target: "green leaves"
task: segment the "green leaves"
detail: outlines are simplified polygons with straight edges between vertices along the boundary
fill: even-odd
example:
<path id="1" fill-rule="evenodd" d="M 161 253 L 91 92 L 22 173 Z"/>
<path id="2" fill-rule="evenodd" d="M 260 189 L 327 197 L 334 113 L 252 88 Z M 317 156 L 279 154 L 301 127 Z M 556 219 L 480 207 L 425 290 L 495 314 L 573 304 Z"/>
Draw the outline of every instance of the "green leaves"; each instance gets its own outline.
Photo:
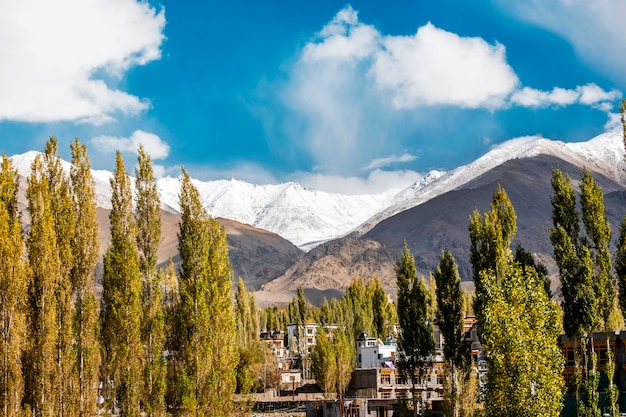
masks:
<path id="1" fill-rule="evenodd" d="M 138 416 L 140 412 L 140 400 L 142 383 L 143 357 L 143 347 L 141 341 L 142 297 L 142 287 L 137 244 L 137 230 L 133 211 L 130 179 L 125 169 L 121 153 L 117 151 L 116 168 L 110 181 L 112 190 L 110 219 L 111 223 L 111 244 L 104 257 L 102 328 L 108 377 L 114 381 L 114 396 L 119 397 L 120 416 Z"/>
<path id="2" fill-rule="evenodd" d="M 179 322 L 176 331 L 180 338 L 179 344 L 183 380 L 187 389 L 183 390 L 181 401 L 186 412 L 204 416 L 225 416 L 231 413 L 234 406 L 231 399 L 236 389 L 236 367 L 238 360 L 236 341 L 236 321 L 231 300 L 232 282 L 232 270 L 228 256 L 228 246 L 224 229 L 216 220 L 208 215 L 201 205 L 198 192 L 184 168 L 180 196 L 181 219 L 178 246 L 181 259 L 180 280 Z"/>
<path id="3" fill-rule="evenodd" d="M 471 259 L 476 283 L 476 311 L 481 327 L 481 339 L 489 365 L 485 403 L 487 416 L 517 416 L 521 415 L 548 416 L 558 415 L 562 407 L 563 381 L 561 374 L 564 363 L 557 341 L 558 332 L 557 307 L 549 298 L 544 286 L 545 280 L 529 262 L 519 263 L 514 259 L 509 246 L 516 231 L 514 210 L 503 189 L 498 186 L 489 212 L 480 215 L 477 211 L 470 218 Z"/>
<path id="4" fill-rule="evenodd" d="M 430 355 L 434 354 L 435 346 L 433 335 L 433 318 L 429 314 L 432 310 L 431 305 L 432 301 L 423 279 L 418 279 L 413 255 L 409 252 L 408 245 L 404 242 L 403 252 L 396 265 L 396 271 L 398 292 L 397 311 L 401 330 L 398 338 L 399 358 L 398 363 L 400 370 L 406 379 L 415 382 L 415 377 L 422 378 Z M 417 412 L 416 400 L 414 396 L 414 412 Z"/>

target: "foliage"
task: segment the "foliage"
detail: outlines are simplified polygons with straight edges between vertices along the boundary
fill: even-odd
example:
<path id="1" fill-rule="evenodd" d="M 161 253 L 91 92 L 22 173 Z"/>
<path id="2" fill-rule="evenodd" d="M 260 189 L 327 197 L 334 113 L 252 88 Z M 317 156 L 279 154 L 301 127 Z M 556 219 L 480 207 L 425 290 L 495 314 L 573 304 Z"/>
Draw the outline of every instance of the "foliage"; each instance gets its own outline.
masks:
<path id="1" fill-rule="evenodd" d="M 73 324 L 74 331 L 75 371 L 76 386 L 75 390 L 76 402 L 76 414 L 80 417 L 95 415 L 98 393 L 97 386 L 101 360 L 98 336 L 98 303 L 96 299 L 94 289 L 95 271 L 98 255 L 98 227 L 96 213 L 96 204 L 90 165 L 86 146 L 77 139 L 70 145 L 72 156 L 71 182 L 76 218 L 75 233 L 72 240 L 72 246 L 75 256 L 71 273 L 72 277 L 73 297 L 75 301 Z"/>
<path id="2" fill-rule="evenodd" d="M 29 333 L 28 337 L 31 342 L 26 357 L 26 403 L 30 405 L 34 416 L 38 417 L 58 415 L 57 400 L 59 393 L 56 364 L 57 343 L 58 339 L 57 304 L 55 300 L 55 293 L 61 277 L 61 268 L 57 246 L 49 183 L 41 156 L 37 156 L 32 164 L 27 193 L 31 225 L 27 244 L 32 275 L 29 288 L 29 296 L 30 300 L 28 316 L 29 322 Z"/>
<path id="3" fill-rule="evenodd" d="M 144 358 L 142 403 L 147 416 L 161 416 L 165 415 L 166 363 L 163 355 L 166 337 L 165 332 L 165 313 L 163 307 L 163 300 L 162 283 L 165 273 L 157 270 L 157 255 L 161 234 L 160 200 L 158 194 L 156 180 L 153 173 L 152 160 L 146 153 L 142 145 L 138 150 L 138 166 L 135 170 L 136 205 L 135 216 L 137 227 L 136 237 L 142 285 L 142 314 L 141 339 L 144 350 Z"/>
<path id="4" fill-rule="evenodd" d="M 520 415 L 551 416 L 558 415 L 562 407 L 563 383 L 561 375 L 565 361 L 557 344 L 558 328 L 558 311 L 555 304 L 549 299 L 544 287 L 545 280 L 533 267 L 515 262 L 509 246 L 516 230 L 514 209 L 503 189 L 499 186 L 494 195 L 490 210 L 481 216 L 476 210 L 470 219 L 471 256 L 473 269 L 478 283 L 476 293 L 476 312 L 481 324 L 481 339 L 489 365 L 485 403 L 487 415 L 500 416 L 516 416 Z"/>
<path id="5" fill-rule="evenodd" d="M 110 219 L 111 227 L 111 243 L 104 257 L 102 328 L 104 352 L 108 368 L 105 372 L 109 379 L 113 381 L 113 393 L 106 399 L 110 401 L 117 397 L 121 416 L 139 416 L 143 366 L 143 351 L 141 339 L 142 297 L 142 287 L 137 244 L 137 228 L 134 217 L 129 175 L 125 172 L 124 163 L 120 152 L 117 152 L 116 167 L 110 182 L 112 191 Z"/>
<path id="6" fill-rule="evenodd" d="M 180 296 L 177 333 L 180 337 L 179 345 L 181 366 L 179 379 L 181 412 L 204 416 L 226 416 L 232 414 L 234 405 L 231 399 L 236 389 L 236 375 L 235 370 L 238 359 L 236 344 L 236 322 L 231 300 L 232 282 L 232 270 L 228 257 L 228 247 L 224 230 L 216 220 L 208 215 L 201 204 L 198 191 L 193 185 L 187 172 L 183 169 L 180 197 L 181 222 L 178 237 L 178 245 L 181 261 L 179 282 Z"/>
<path id="7" fill-rule="evenodd" d="M 460 387 L 463 378 L 469 376 L 468 372 L 471 362 L 470 350 L 464 339 L 463 316 L 464 303 L 463 295 L 460 285 L 460 279 L 453 255 L 445 248 L 440 257 L 439 265 L 434 274 L 434 279 L 436 283 L 436 294 L 437 302 L 436 317 L 439 329 L 444 340 L 443 351 L 446 364 L 446 378 L 449 388 L 444 396 L 444 400 L 448 406 L 446 416 L 457 416 L 461 406 Z"/>
<path id="8" fill-rule="evenodd" d="M 512 265 L 499 282 L 488 278 L 489 271 L 483 272 L 487 299 L 483 312 L 483 336 L 482 341 L 489 364 L 486 401 L 488 415 L 511 415 L 556 416 L 562 408 L 563 381 L 561 375 L 564 364 L 563 358 L 556 341 L 558 335 L 556 309 L 544 292 L 542 279 L 535 273 L 527 269 L 523 269 L 517 265 Z"/>
<path id="9" fill-rule="evenodd" d="M 585 377 L 577 376 L 576 396 L 579 407 L 579 415 L 598 414 L 597 392 L 588 389 L 597 389 L 595 355 L 591 336 L 593 331 L 602 326 L 606 334 L 612 330 L 615 322 L 615 283 L 611 273 L 611 261 L 609 248 L 611 233 L 605 210 L 602 190 L 595 182 L 589 171 L 584 170 L 580 185 L 580 201 L 585 235 L 580 235 L 580 221 L 576 208 L 576 197 L 569 176 L 564 176 L 560 170 L 553 170 L 552 180 L 553 192 L 552 202 L 553 210 L 553 227 L 551 231 L 551 238 L 554 248 L 554 256 L 558 266 L 563 292 L 564 330 L 573 339 L 575 348 L 579 339 L 582 341 L 582 357 Z M 619 277 L 620 273 L 620 249 L 618 246 L 616 269 Z M 575 363 L 576 373 L 580 372 L 578 354 Z M 583 387 L 583 398 L 580 397 L 580 381 L 585 381 Z M 613 390 L 613 378 L 609 378 L 609 391 Z M 607 350 L 609 342 L 607 337 Z"/>
<path id="10" fill-rule="evenodd" d="M 235 297 L 235 309 L 237 325 L 238 342 L 240 346 L 245 347 L 250 346 L 258 342 L 260 330 L 258 310 L 256 306 L 256 302 L 253 294 L 247 291 L 243 278 L 239 277 Z"/>
<path id="11" fill-rule="evenodd" d="M 399 355 L 398 364 L 400 370 L 405 379 L 412 381 L 413 388 L 412 392 L 415 392 L 415 378 L 422 379 L 430 356 L 434 353 L 435 347 L 433 336 L 433 317 L 429 317 L 431 300 L 423 280 L 418 280 L 414 259 L 405 241 L 403 251 L 396 264 L 396 272 L 398 292 L 397 310 L 400 327 L 398 342 Z M 417 415 L 416 397 L 413 397 L 414 414 Z"/>
<path id="12" fill-rule="evenodd" d="M 353 344 L 346 331 L 340 329 L 330 332 L 326 329 L 320 328 L 316 335 L 316 344 L 311 354 L 312 368 L 313 374 L 319 387 L 323 389 L 326 394 L 330 392 L 336 392 L 340 398 L 344 395 L 350 381 L 352 371 L 354 368 L 354 356 L 355 354 Z"/>
<path id="13" fill-rule="evenodd" d="M 337 353 L 332 338 L 323 327 L 320 327 L 316 334 L 316 344 L 311 353 L 312 371 L 317 384 L 321 388 L 325 394 L 335 391 L 336 385 L 336 376 L 338 375 L 337 362 Z"/>
<path id="14" fill-rule="evenodd" d="M 3 152 L 0 174 L 0 260 L 0 291 L 1 295 L 0 300 L 0 414 L 4 417 L 11 417 L 20 415 L 24 384 L 22 370 L 22 352 L 26 343 L 26 313 L 29 266 L 25 260 L 25 249 L 17 207 L 18 176 L 8 157 Z"/>

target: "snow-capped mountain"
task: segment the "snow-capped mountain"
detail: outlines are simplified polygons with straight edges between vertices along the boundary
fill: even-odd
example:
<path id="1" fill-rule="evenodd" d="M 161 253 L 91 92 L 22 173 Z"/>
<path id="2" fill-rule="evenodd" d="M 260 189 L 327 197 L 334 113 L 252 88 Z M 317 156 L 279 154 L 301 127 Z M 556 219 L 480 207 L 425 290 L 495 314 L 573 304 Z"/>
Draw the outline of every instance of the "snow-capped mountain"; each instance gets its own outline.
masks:
<path id="1" fill-rule="evenodd" d="M 212 216 L 230 219 L 276 233 L 302 248 L 309 249 L 323 242 L 355 232 L 364 234 L 381 221 L 407 209 L 425 203 L 431 199 L 457 188 L 508 160 L 546 154 L 557 156 L 562 159 L 604 174 L 619 181 L 624 181 L 624 146 L 621 131 L 601 135 L 586 142 L 576 143 L 567 143 L 536 137 L 519 138 L 503 143 L 475 161 L 448 172 L 431 171 L 407 189 L 394 189 L 379 194 L 357 195 L 345 195 L 325 192 L 305 188 L 295 182 L 275 185 L 256 185 L 236 180 L 209 181 L 205 182 L 194 180 L 194 185 L 198 188 L 203 205 Z M 174 212 L 178 210 L 179 179 L 170 177 L 157 180 L 164 209 Z M 103 208 L 110 208 L 111 189 L 108 182 L 112 174 L 107 171 L 93 170 L 98 205 Z M 13 164 L 22 176 L 29 176 L 31 163 L 38 152 L 31 151 L 12 157 Z M 63 161 L 63 165 L 69 173 L 70 164 Z"/>
<path id="2" fill-rule="evenodd" d="M 342 236 L 350 232 L 361 223 L 388 206 L 400 190 L 396 189 L 379 194 L 369 195 L 345 195 L 329 193 L 305 188 L 296 183 L 287 183 L 275 185 L 255 185 L 233 179 L 229 181 L 225 180 L 204 182 L 194 180 L 194 184 L 200 193 L 203 205 L 212 216 L 231 219 L 276 233 L 302 248 L 311 248 L 322 242 Z M 162 202 L 171 208 L 178 209 L 179 180 L 175 178 L 165 178 L 158 181 Z"/>
<path id="3" fill-rule="evenodd" d="M 320 243 L 345 235 L 372 216 L 390 205 L 400 189 L 393 189 L 383 193 L 368 195 L 345 195 L 329 193 L 305 188 L 296 183 L 287 183 L 275 185 L 256 185 L 232 179 L 234 180 L 204 181 L 192 180 L 200 194 L 203 205 L 212 216 L 225 218 L 273 232 L 302 248 L 309 249 Z M 168 177 L 157 181 L 163 209 L 176 213 L 179 208 L 180 179 Z M 94 181 L 98 207 L 111 209 L 111 191 L 109 183 L 112 173 L 104 170 L 93 170 L 92 174 Z M 30 151 L 23 154 L 12 156 L 13 165 L 23 177 L 30 176 L 32 162 L 40 152 Z M 62 161 L 63 168 L 69 173 L 72 164 Z"/>
<path id="4" fill-rule="evenodd" d="M 602 173 L 619 182 L 626 180 L 625 169 L 623 136 L 621 132 L 610 132 L 598 136 L 586 142 L 570 143 L 555 141 L 536 136 L 513 139 L 497 146 L 483 156 L 471 163 L 457 168 L 446 173 L 440 171 L 429 181 L 420 180 L 410 187 L 396 195 L 395 203 L 377 213 L 357 228 L 358 234 L 364 234 L 381 221 L 403 211 L 424 203 L 433 198 L 460 187 L 475 178 L 509 160 L 536 156 L 543 154 L 556 156 L 575 165 L 586 167 L 590 170 Z"/>

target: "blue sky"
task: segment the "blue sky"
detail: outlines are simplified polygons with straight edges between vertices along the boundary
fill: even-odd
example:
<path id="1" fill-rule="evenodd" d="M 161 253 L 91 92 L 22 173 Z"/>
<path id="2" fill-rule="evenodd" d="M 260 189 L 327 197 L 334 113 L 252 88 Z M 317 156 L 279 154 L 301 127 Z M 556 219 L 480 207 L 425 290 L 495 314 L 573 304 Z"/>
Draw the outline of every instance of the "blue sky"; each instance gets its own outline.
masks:
<path id="1" fill-rule="evenodd" d="M 555 140 L 582 141 L 619 126 L 617 106 L 626 88 L 626 31 L 622 30 L 626 14 L 626 3 L 620 0 L 531 0 L 351 1 L 190 1 L 137 2 L 133 0 L 27 0 L 0 3 L 0 147 L 8 155 L 42 149 L 49 135 L 57 136 L 63 157 L 69 159 L 69 143 L 75 136 L 87 144 L 93 168 L 113 169 L 115 149 L 123 151 L 129 170 L 134 165 L 137 146 L 142 143 L 152 156 L 159 175 L 178 175 L 183 164 L 195 178 L 205 180 L 234 178 L 260 184 L 297 181 L 306 186 L 327 191 L 351 193 L 374 192 L 407 185 L 431 169 L 449 170 L 472 161 L 497 144 L 516 137 L 538 135 Z"/>

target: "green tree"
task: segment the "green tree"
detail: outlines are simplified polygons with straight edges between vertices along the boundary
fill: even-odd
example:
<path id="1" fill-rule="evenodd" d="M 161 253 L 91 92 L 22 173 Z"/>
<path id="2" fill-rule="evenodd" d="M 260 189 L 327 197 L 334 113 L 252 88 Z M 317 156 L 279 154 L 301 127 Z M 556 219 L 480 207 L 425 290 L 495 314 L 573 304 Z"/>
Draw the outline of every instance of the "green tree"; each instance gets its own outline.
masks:
<path id="1" fill-rule="evenodd" d="M 316 334 L 316 344 L 311 354 L 312 370 L 317 384 L 323 389 L 325 394 L 335 391 L 340 399 L 343 397 L 350 381 L 351 375 L 354 368 L 355 356 L 354 347 L 348 332 L 344 329 L 337 329 L 331 332 L 321 326 Z"/>
<path id="2" fill-rule="evenodd" d="M 613 354 L 610 345 L 610 333 L 614 330 L 612 318 L 614 311 L 616 292 L 615 283 L 612 273 L 612 264 L 610 250 L 611 230 L 606 214 L 602 189 L 594 180 L 589 171 L 585 169 L 580 185 L 580 199 L 582 211 L 582 219 L 588 239 L 583 239 L 583 244 L 588 246 L 594 260 L 595 267 L 593 284 L 598 306 L 598 313 L 602 321 L 604 330 L 607 350 L 608 360 L 613 361 Z M 604 370 L 608 380 L 607 395 L 606 397 L 609 415 L 617 417 L 619 411 L 617 400 L 618 389 L 614 382 L 614 367 L 610 366 Z"/>
<path id="3" fill-rule="evenodd" d="M 59 261 L 60 273 L 58 280 L 55 284 L 54 299 L 56 306 L 57 321 L 56 354 L 55 360 L 56 364 L 56 408 L 59 417 L 70 415 L 75 406 L 73 402 L 74 393 L 73 374 L 74 356 L 73 345 L 73 311 L 74 307 L 72 297 L 71 269 L 74 263 L 74 254 L 72 245 L 76 224 L 76 214 L 73 204 L 69 181 L 61 165 L 56 138 L 50 137 L 46 144 L 45 150 L 43 155 L 48 186 L 51 198 L 50 207 L 53 214 L 55 235 Z"/>
<path id="4" fill-rule="evenodd" d="M 372 325 L 373 336 L 383 338 L 389 336 L 388 331 L 388 327 L 391 323 L 389 315 L 390 305 L 387 295 L 378 277 L 368 280 L 367 287 L 367 291 L 368 297 L 371 301 L 373 326 Z"/>
<path id="5" fill-rule="evenodd" d="M 100 360 L 100 346 L 98 340 L 98 320 L 99 308 L 94 289 L 95 270 L 99 254 L 98 243 L 98 229 L 95 194 L 88 155 L 86 146 L 77 139 L 70 145 L 72 156 L 71 181 L 76 221 L 72 244 L 74 259 L 71 272 L 71 278 L 75 303 L 73 323 L 74 335 L 74 360 L 75 400 L 75 414 L 80 417 L 92 416 L 96 414 Z"/>
<path id="6" fill-rule="evenodd" d="M 34 160 L 28 183 L 27 197 L 31 223 L 27 244 L 32 276 L 29 288 L 30 306 L 28 315 L 30 347 L 27 356 L 25 368 L 27 372 L 26 402 L 30 407 L 35 417 L 58 416 L 57 401 L 59 397 L 56 361 L 58 333 L 56 291 L 61 275 L 61 268 L 56 240 L 54 218 L 51 207 L 50 189 L 42 157 L 38 155 Z"/>
<path id="7" fill-rule="evenodd" d="M 514 260 L 519 263 L 523 267 L 530 267 L 534 268 L 537 273 L 544 279 L 544 289 L 546 293 L 551 300 L 552 294 L 550 287 L 551 283 L 548 277 L 548 269 L 544 264 L 536 262 L 534 258 L 531 253 L 518 244 L 515 251 Z"/>
<path id="8" fill-rule="evenodd" d="M 115 170 L 110 181 L 112 191 L 110 219 L 111 225 L 111 243 L 104 256 L 102 328 L 103 342 L 106 361 L 108 378 L 113 381 L 114 395 L 108 399 L 117 398 L 121 416 L 139 416 L 143 366 L 142 362 L 143 350 L 141 340 L 142 296 L 142 287 L 137 246 L 137 229 L 134 217 L 130 179 L 125 169 L 121 154 L 118 150 Z"/>
<path id="9" fill-rule="evenodd" d="M 431 302 L 429 293 L 423 281 L 418 279 L 414 259 L 405 240 L 402 254 L 396 264 L 396 272 L 398 293 L 397 306 L 397 311 L 400 327 L 400 333 L 398 339 L 399 357 L 398 364 L 401 372 L 405 378 L 411 380 L 412 392 L 415 393 L 416 378 L 421 380 L 424 376 L 429 356 L 433 354 L 435 349 L 435 343 L 433 337 L 433 330 L 432 317 L 428 316 Z M 413 405 L 414 415 L 417 415 L 418 409 L 417 400 L 413 394 Z"/>
<path id="10" fill-rule="evenodd" d="M 558 415 L 562 407 L 562 379 L 563 359 L 557 343 L 558 329 L 558 317 L 556 305 L 549 299 L 544 288 L 544 280 L 530 265 L 523 266 L 514 260 L 510 244 L 516 232 L 516 217 L 514 209 L 503 188 L 497 187 L 488 213 L 481 214 L 475 211 L 470 218 L 471 261 L 476 285 L 476 313 L 481 324 L 481 339 L 489 365 L 485 403 L 487 415 L 500 416 L 517 416 L 521 415 L 552 416 Z"/>
<path id="11" fill-rule="evenodd" d="M 29 269 L 25 257 L 25 247 L 21 229 L 20 219 L 17 209 L 18 175 L 7 155 L 3 153 L 0 174 L 0 260 L 0 327 L 0 416 L 5 417 L 16 417 L 20 415 L 24 384 L 22 372 L 22 354 L 26 341 L 26 311 Z"/>
<path id="12" fill-rule="evenodd" d="M 237 324 L 239 340 L 239 346 L 250 346 L 258 342 L 260 327 L 258 311 L 255 300 L 254 295 L 247 291 L 243 278 L 239 277 L 235 296 Z"/>
<path id="13" fill-rule="evenodd" d="M 350 341 L 352 340 L 346 332 L 339 328 L 335 333 L 333 340 L 334 344 L 336 363 L 336 390 L 339 395 L 339 398 L 343 398 L 348 387 L 355 364 L 355 359 L 354 344 Z"/>
<path id="14" fill-rule="evenodd" d="M 626 217 L 625 215 L 620 226 L 620 231 L 616 254 L 615 265 L 615 269 L 618 281 L 619 295 L 619 306 L 624 317 L 626 317 Z"/>
<path id="15" fill-rule="evenodd" d="M 446 371 L 450 389 L 449 394 L 443 398 L 446 405 L 446 415 L 457 417 L 461 411 L 460 380 L 468 378 L 471 362 L 470 350 L 464 339 L 463 317 L 464 305 L 463 293 L 460 286 L 460 279 L 453 255 L 445 248 L 440 257 L 439 265 L 433 276 L 437 287 L 436 292 L 437 302 L 436 317 L 439 329 L 444 340 L 443 352 L 446 364 Z"/>
<path id="16" fill-rule="evenodd" d="M 235 295 L 235 308 L 237 327 L 239 355 L 239 362 L 237 368 L 237 392 L 244 394 L 250 393 L 254 389 L 258 382 L 257 376 L 255 370 L 259 364 L 264 363 L 265 359 L 264 350 L 259 339 L 260 330 L 258 312 L 253 294 L 247 291 L 243 279 L 239 276 L 237 288 Z"/>
<path id="17" fill-rule="evenodd" d="M 472 266 L 473 278 L 475 285 L 475 294 L 474 309 L 478 319 L 482 321 L 483 304 L 485 303 L 481 271 L 490 269 L 496 272 L 505 268 L 510 256 L 510 244 L 517 231 L 515 211 L 503 188 L 499 184 L 493 196 L 489 212 L 483 216 L 476 210 L 471 214 L 469 227 L 470 235 L 470 262 Z"/>
<path id="18" fill-rule="evenodd" d="M 181 218 L 178 245 L 181 261 L 179 285 L 180 289 L 180 358 L 182 362 L 182 370 L 180 378 L 182 413 L 196 416 L 228 416 L 234 411 L 232 397 L 236 387 L 235 367 L 238 361 L 236 346 L 236 324 L 231 300 L 232 282 L 232 271 L 228 257 L 228 247 L 224 230 L 215 219 L 209 216 L 201 205 L 199 193 L 193 185 L 187 172 L 183 169 L 180 197 Z"/>
<path id="19" fill-rule="evenodd" d="M 612 267 L 610 249 L 611 232 L 604 205 L 604 199 L 601 187 L 596 183 L 588 170 L 584 170 L 580 186 L 580 199 L 582 211 L 582 220 L 589 241 L 583 240 L 592 254 L 596 268 L 595 269 L 594 289 L 598 303 L 598 312 L 603 324 L 605 332 L 615 330 L 610 327 L 610 317 L 613 311 L 615 297 L 616 293 L 615 286 L 611 272 Z"/>
<path id="20" fill-rule="evenodd" d="M 350 323 L 346 322 L 348 334 L 352 339 L 356 339 L 362 332 L 371 335 L 373 332 L 373 316 L 372 299 L 368 292 L 363 278 L 356 278 L 346 289 L 346 293 L 342 300 L 345 304 L 346 311 L 352 313 L 352 319 Z"/>
<path id="21" fill-rule="evenodd" d="M 496 416 L 558 416 L 562 407 L 562 400 L 564 384 L 561 375 L 565 363 L 559 347 L 556 342 L 558 335 L 558 317 L 556 307 L 546 296 L 541 278 L 532 270 L 513 263 L 497 281 L 489 270 L 482 271 L 486 300 L 482 315 L 482 341 L 489 364 L 485 402 L 487 415 Z"/>
<path id="22" fill-rule="evenodd" d="M 599 415 L 597 386 L 599 378 L 596 368 L 597 359 L 594 351 L 593 332 L 602 325 L 607 334 L 612 328 L 612 317 L 616 289 L 611 272 L 611 264 L 609 248 L 610 230 L 605 212 L 602 192 L 588 171 L 584 171 L 580 186 L 580 200 L 582 211 L 582 222 L 585 228 L 585 235 L 580 237 L 580 221 L 576 207 L 576 197 L 570 178 L 557 169 L 553 171 L 552 181 L 553 191 L 552 203 L 553 209 L 553 227 L 551 231 L 551 238 L 562 284 L 564 317 L 563 324 L 566 333 L 574 340 L 575 360 L 575 378 L 578 416 Z M 614 390 L 613 378 L 609 377 L 609 393 Z M 579 358 L 577 344 L 580 339 L 582 352 Z M 616 409 L 616 404 L 611 404 L 610 408 Z M 580 367 L 581 358 L 583 363 L 581 371 Z"/>
<path id="23" fill-rule="evenodd" d="M 336 390 L 336 379 L 338 374 L 337 365 L 336 351 L 331 337 L 323 327 L 320 327 L 316 334 L 316 343 L 311 353 L 311 364 L 313 375 L 318 386 L 327 394 Z"/>
<path id="24" fill-rule="evenodd" d="M 166 366 L 164 354 L 166 337 L 165 332 L 165 315 L 163 307 L 163 299 L 162 284 L 164 271 L 157 271 L 158 252 L 161 235 L 161 218 L 160 201 L 151 159 L 141 145 L 138 150 L 138 165 L 135 171 L 136 206 L 135 213 L 137 228 L 137 245 L 139 257 L 139 267 L 141 274 L 142 290 L 143 316 L 141 326 L 141 340 L 144 348 L 143 393 L 143 406 L 148 416 L 165 416 Z"/>

